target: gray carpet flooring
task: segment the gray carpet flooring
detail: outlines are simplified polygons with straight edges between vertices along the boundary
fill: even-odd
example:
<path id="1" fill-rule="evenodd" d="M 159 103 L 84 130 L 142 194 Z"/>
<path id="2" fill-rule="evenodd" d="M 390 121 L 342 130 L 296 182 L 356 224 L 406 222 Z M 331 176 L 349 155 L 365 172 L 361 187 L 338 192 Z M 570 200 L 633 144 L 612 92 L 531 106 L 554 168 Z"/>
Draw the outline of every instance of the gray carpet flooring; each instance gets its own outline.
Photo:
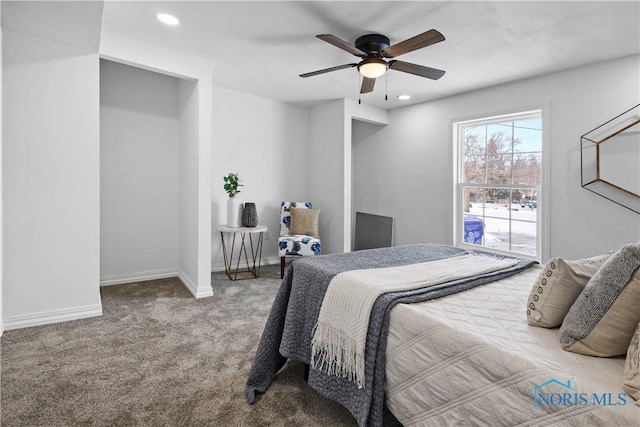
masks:
<path id="1" fill-rule="evenodd" d="M 214 297 L 196 300 L 177 279 L 165 279 L 101 288 L 103 316 L 49 325 L 6 331 L 1 340 L 1 426 L 7 426 L 272 426 L 356 426 L 355 421 L 345 409 L 313 392 L 303 380 L 303 364 L 290 361 L 280 372 L 270 389 L 253 406 L 246 403 L 244 387 L 269 310 L 280 283 L 278 266 L 265 266 L 261 278 L 232 282 L 222 273 L 213 273 Z"/>

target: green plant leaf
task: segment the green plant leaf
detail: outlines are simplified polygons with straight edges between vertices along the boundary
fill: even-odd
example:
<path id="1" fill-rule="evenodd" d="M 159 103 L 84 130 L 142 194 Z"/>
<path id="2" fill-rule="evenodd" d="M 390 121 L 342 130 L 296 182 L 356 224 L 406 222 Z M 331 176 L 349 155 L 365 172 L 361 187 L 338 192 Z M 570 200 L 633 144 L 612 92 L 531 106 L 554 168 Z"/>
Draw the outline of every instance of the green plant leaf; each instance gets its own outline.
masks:
<path id="1" fill-rule="evenodd" d="M 239 192 L 238 187 L 242 185 L 238 176 L 238 174 L 234 173 L 229 173 L 227 176 L 223 177 L 225 183 L 223 187 L 230 197 L 234 197 Z"/>

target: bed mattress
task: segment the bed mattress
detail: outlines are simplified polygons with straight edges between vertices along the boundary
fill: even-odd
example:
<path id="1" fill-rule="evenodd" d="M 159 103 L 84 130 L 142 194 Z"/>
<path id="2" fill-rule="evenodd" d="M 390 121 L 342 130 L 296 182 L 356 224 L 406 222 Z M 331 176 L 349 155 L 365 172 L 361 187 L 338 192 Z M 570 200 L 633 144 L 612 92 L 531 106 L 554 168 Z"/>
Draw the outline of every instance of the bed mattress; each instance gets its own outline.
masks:
<path id="1" fill-rule="evenodd" d="M 525 306 L 530 289 L 541 268 L 536 266 L 512 277 L 439 299 L 413 304 L 398 304 L 391 312 L 388 338 L 385 389 L 387 406 L 404 426 L 427 426 L 476 425 L 498 426 L 503 425 L 640 426 L 640 409 L 631 398 L 626 396 L 622 387 L 624 358 L 597 358 L 563 351 L 560 346 L 558 329 L 546 329 L 527 326 Z"/>

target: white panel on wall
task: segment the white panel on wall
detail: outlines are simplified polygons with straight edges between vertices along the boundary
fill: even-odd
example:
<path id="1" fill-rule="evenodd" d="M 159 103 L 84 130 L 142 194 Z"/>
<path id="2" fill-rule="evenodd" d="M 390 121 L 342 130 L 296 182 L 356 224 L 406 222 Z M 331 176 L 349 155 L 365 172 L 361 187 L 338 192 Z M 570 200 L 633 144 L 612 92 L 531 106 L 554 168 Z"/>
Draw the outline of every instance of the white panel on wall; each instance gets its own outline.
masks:
<path id="1" fill-rule="evenodd" d="M 109 61 L 101 60 L 101 126 L 101 279 L 105 283 L 175 274 L 178 265 L 179 243 L 179 162 L 180 126 L 178 111 L 178 79 L 160 74 Z"/>

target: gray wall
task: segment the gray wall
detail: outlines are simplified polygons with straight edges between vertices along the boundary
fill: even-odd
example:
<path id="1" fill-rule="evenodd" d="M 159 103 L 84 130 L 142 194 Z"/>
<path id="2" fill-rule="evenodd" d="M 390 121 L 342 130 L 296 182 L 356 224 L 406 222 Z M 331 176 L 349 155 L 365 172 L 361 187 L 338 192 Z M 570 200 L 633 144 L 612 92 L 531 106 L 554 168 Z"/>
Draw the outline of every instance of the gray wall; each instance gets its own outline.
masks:
<path id="1" fill-rule="evenodd" d="M 213 95 L 213 137 L 211 190 L 212 194 L 212 223 L 213 227 L 211 239 L 212 252 L 211 267 L 216 271 L 224 268 L 220 236 L 216 226 L 227 222 L 226 208 L 228 196 L 223 187 L 223 177 L 231 172 L 238 173 L 243 185 L 237 196 L 245 202 L 255 202 L 257 207 L 259 223 L 268 226 L 268 231 L 262 253 L 263 260 L 274 263 L 278 262 L 277 238 L 279 234 L 280 202 L 286 200 L 306 200 L 309 196 L 309 165 L 311 161 L 309 143 L 309 109 L 218 87 L 214 87 Z"/>
<path id="2" fill-rule="evenodd" d="M 390 124 L 380 128 L 356 122 L 354 126 L 353 160 L 354 170 L 354 210 L 386 213 L 396 218 L 396 245 L 423 242 L 452 243 L 453 157 L 452 122 L 477 114 L 493 115 L 497 112 L 543 105 L 549 105 L 549 151 L 543 167 L 549 168 L 547 224 L 549 237 L 547 257 L 560 256 L 571 258 L 584 257 L 615 249 L 625 243 L 640 240 L 640 216 L 580 187 L 580 136 L 638 103 L 640 64 L 640 57 L 636 56 L 539 77 L 413 106 L 392 110 Z M 640 180 L 640 168 L 626 171 L 633 179 Z"/>

